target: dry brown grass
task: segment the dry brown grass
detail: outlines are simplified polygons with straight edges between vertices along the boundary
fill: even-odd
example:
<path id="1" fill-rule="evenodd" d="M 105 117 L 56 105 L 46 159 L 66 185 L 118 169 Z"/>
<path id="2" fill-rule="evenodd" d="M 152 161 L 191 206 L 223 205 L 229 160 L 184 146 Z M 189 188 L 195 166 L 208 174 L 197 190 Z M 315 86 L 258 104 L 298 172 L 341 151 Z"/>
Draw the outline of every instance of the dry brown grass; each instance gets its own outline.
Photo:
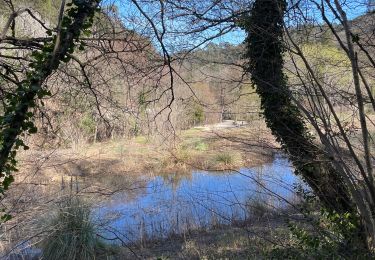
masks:
<path id="1" fill-rule="evenodd" d="M 276 243 L 281 245 L 289 240 L 287 227 L 279 223 L 275 226 L 269 227 L 265 224 L 246 228 L 234 227 L 222 227 L 217 229 L 205 230 L 197 230 L 185 235 L 172 237 L 164 240 L 156 241 L 147 245 L 143 248 L 134 248 L 134 250 L 141 259 L 230 259 L 269 259 L 267 255 Z M 119 259 L 130 259 L 133 255 L 128 249 L 122 248 L 118 254 Z"/>
<path id="2" fill-rule="evenodd" d="M 54 183 L 59 186 L 63 178 L 70 178 L 70 176 L 88 177 L 100 181 L 101 177 L 117 175 L 132 176 L 139 176 L 144 174 L 173 173 L 187 173 L 193 169 L 212 170 L 227 170 L 260 165 L 272 159 L 272 155 L 278 147 L 263 121 L 256 121 L 246 127 L 234 128 L 211 131 L 195 128 L 178 133 L 173 140 L 163 140 L 163 142 L 148 139 L 142 136 L 129 140 L 115 140 L 83 146 L 79 150 L 67 149 L 60 149 L 53 151 L 33 152 L 25 153 L 21 158 L 21 171 L 17 179 L 22 181 L 25 174 L 35 171 L 43 182 Z"/>
<path id="3" fill-rule="evenodd" d="M 175 165 L 178 170 L 183 163 L 187 168 L 194 168 L 208 170 L 217 170 L 238 169 L 242 167 L 251 167 L 259 165 L 269 161 L 278 146 L 271 134 L 262 121 L 257 121 L 251 125 L 246 127 L 225 129 L 211 131 L 196 129 L 187 130 L 181 133 L 179 145 L 174 149 L 166 160 Z M 174 167 L 170 166 L 171 170 Z"/>

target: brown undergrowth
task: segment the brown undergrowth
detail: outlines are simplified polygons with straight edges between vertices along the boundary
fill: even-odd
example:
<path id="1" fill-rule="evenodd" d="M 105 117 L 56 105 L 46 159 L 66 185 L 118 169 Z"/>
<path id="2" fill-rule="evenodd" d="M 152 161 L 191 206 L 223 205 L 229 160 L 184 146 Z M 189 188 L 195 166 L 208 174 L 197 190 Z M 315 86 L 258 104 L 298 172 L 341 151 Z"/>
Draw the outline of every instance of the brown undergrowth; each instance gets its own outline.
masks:
<path id="1" fill-rule="evenodd" d="M 29 173 L 34 170 L 47 177 L 49 181 L 61 181 L 62 176 L 95 177 L 110 175 L 131 175 L 167 173 L 187 173 L 194 169 L 209 170 L 226 170 L 257 166 L 272 160 L 273 154 L 277 151 L 278 147 L 272 136 L 262 121 L 258 121 L 250 126 L 225 129 L 216 129 L 194 128 L 177 133 L 173 139 L 163 140 L 141 136 L 128 140 L 113 140 L 101 143 L 89 144 L 76 150 L 70 149 L 59 149 L 52 151 L 45 151 L 25 153 L 21 159 L 21 169 Z"/>

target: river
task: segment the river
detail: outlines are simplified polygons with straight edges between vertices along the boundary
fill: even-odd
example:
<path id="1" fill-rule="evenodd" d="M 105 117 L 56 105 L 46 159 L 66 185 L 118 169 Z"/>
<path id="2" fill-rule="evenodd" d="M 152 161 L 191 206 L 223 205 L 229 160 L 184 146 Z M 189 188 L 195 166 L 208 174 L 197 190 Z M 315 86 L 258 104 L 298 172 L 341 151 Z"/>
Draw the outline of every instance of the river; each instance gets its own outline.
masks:
<path id="1" fill-rule="evenodd" d="M 294 200 L 296 196 L 293 186 L 301 183 L 300 179 L 294 175 L 293 170 L 288 160 L 277 154 L 272 162 L 257 167 L 241 169 L 237 171 L 218 172 L 194 171 L 189 174 L 174 174 L 154 176 L 141 181 L 138 186 L 134 186 L 132 192 L 126 191 L 114 194 L 110 200 L 103 203 L 94 210 L 95 220 L 102 234 L 109 240 L 128 243 L 137 240 L 166 238 L 172 234 L 181 234 L 194 229 L 211 228 L 217 225 L 225 225 L 242 222 L 257 217 L 262 217 L 266 212 L 287 207 L 289 202 Z"/>

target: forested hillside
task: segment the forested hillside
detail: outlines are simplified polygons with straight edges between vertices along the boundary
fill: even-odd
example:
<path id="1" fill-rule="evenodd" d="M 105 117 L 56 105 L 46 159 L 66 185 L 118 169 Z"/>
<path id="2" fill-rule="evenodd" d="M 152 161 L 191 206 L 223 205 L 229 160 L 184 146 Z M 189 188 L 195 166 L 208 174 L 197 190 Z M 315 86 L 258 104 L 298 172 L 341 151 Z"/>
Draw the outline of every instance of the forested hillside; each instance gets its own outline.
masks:
<path id="1" fill-rule="evenodd" d="M 241 70 L 241 47 L 233 46 L 229 44 L 219 45 L 211 44 L 195 51 L 186 59 L 180 60 L 184 53 L 173 54 L 174 63 L 183 78 L 176 77 L 175 91 L 176 95 L 169 111 L 159 113 L 170 104 L 164 97 L 158 97 L 163 91 L 154 92 L 153 83 L 160 80 L 160 84 L 167 84 L 163 71 L 162 58 L 149 39 L 127 29 L 120 21 L 115 10 L 108 7 L 102 13 L 97 15 L 92 32 L 87 35 L 87 39 L 66 65 L 60 68 L 49 80 L 51 87 L 51 98 L 44 100 L 45 106 L 38 106 L 36 113 L 36 122 L 40 131 L 35 138 L 44 139 L 43 143 L 46 147 L 57 146 L 67 147 L 75 146 L 79 143 L 102 141 L 117 137 L 127 138 L 152 133 L 168 121 L 177 129 L 185 129 L 198 125 L 219 122 L 224 119 L 246 120 L 250 116 L 240 102 L 252 100 L 248 105 L 257 106 L 256 96 L 241 97 L 242 93 L 251 92 L 250 87 L 241 82 L 243 76 Z M 59 9 L 56 2 L 40 1 L 28 6 L 39 12 L 45 24 L 53 24 L 58 14 Z M 40 24 L 34 24 L 33 18 L 26 14 L 22 14 L 23 23 L 16 24 L 16 30 L 40 36 L 46 33 Z M 23 1 L 13 3 L 18 9 L 26 5 Z M 233 91 L 234 87 L 242 91 Z M 96 39 L 104 39 L 100 43 Z"/>

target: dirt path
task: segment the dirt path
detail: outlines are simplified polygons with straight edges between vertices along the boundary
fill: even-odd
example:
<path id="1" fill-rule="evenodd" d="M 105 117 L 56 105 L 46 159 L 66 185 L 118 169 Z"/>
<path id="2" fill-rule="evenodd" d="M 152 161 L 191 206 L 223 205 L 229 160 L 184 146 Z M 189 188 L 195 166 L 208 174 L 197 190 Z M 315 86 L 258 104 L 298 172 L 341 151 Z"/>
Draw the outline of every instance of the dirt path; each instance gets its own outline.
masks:
<path id="1" fill-rule="evenodd" d="M 244 121 L 225 120 L 223 122 L 214 124 L 210 124 L 201 126 L 195 127 L 196 129 L 200 129 L 204 131 L 210 131 L 217 130 L 234 128 L 246 126 L 248 125 L 248 122 Z"/>

